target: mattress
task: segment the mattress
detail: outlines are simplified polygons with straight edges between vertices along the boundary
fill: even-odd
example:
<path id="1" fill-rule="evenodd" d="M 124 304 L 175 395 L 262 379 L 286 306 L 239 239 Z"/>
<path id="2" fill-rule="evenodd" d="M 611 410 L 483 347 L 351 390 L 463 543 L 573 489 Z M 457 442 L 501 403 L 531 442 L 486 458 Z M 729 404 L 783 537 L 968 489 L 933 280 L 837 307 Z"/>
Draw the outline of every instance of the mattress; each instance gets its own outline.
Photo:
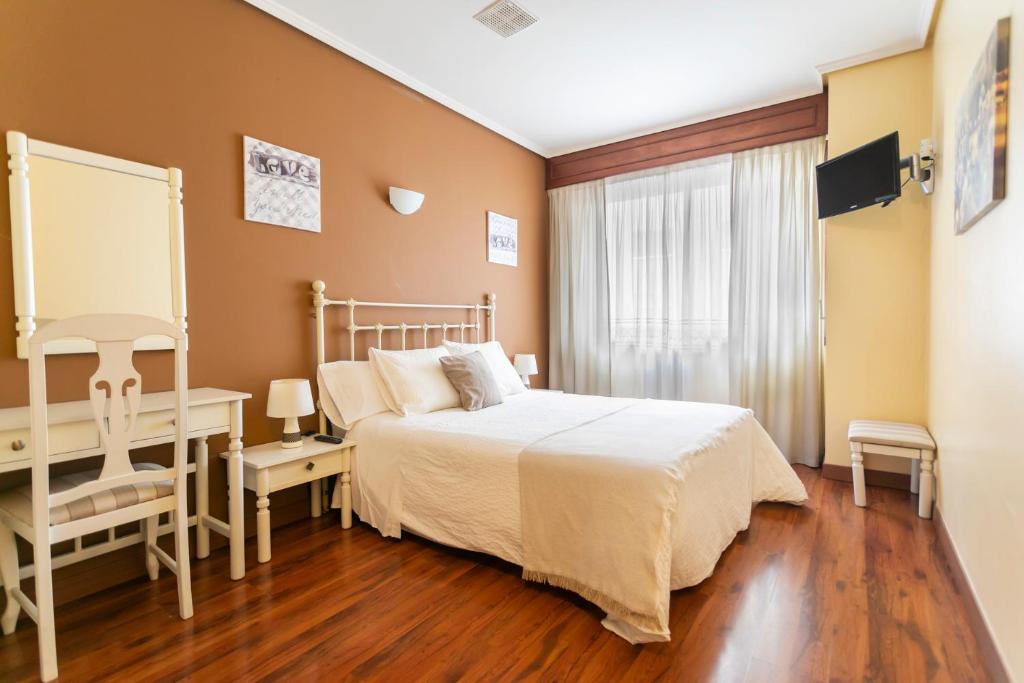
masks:
<path id="1" fill-rule="evenodd" d="M 404 530 L 448 546 L 490 554 L 516 564 L 523 565 L 518 457 L 530 445 L 635 403 L 636 399 L 572 395 L 553 392 L 528 392 L 508 397 L 503 404 L 475 412 L 453 409 L 405 417 L 386 412 L 359 421 L 347 435 L 358 443 L 353 452 L 353 506 L 360 518 L 386 536 L 399 538 Z M 710 575 L 722 551 L 749 524 L 751 503 L 766 499 L 800 503 L 807 495 L 780 453 L 750 412 L 728 406 L 711 406 L 717 410 L 735 410 L 739 428 L 732 429 L 693 460 L 686 478 L 680 484 L 672 534 L 671 589 L 695 585 Z M 701 426 L 710 404 L 668 402 L 677 420 L 692 420 L 694 442 L 707 438 Z"/>

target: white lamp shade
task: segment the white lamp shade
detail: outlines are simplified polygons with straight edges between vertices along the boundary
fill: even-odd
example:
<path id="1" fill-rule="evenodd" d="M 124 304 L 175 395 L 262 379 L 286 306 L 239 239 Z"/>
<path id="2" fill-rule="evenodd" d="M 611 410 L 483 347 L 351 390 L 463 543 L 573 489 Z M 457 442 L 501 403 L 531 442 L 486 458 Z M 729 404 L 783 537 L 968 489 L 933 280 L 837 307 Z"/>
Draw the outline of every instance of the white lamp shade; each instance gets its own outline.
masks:
<path id="1" fill-rule="evenodd" d="M 401 214 L 408 215 L 415 213 L 422 206 L 425 196 L 424 194 L 406 189 L 393 186 L 389 188 L 389 199 L 390 203 L 395 210 Z"/>
<path id="2" fill-rule="evenodd" d="M 314 413 L 314 406 L 309 379 L 279 379 L 271 382 L 269 391 L 267 409 L 267 416 L 273 418 L 291 418 L 308 415 Z"/>
<path id="3" fill-rule="evenodd" d="M 515 354 L 514 359 L 514 365 L 515 369 L 520 376 L 527 376 L 534 375 L 538 373 L 536 358 L 535 354 Z"/>

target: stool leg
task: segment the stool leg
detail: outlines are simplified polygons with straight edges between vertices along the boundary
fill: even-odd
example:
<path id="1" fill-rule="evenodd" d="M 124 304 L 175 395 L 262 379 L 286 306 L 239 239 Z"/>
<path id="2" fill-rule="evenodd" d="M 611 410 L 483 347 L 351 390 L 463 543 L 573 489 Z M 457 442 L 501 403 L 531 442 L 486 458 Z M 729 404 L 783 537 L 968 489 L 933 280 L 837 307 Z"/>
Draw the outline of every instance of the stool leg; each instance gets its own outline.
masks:
<path id="1" fill-rule="evenodd" d="M 918 495 L 920 487 L 920 460 L 916 459 L 912 461 L 912 466 L 910 482 L 910 492 Z"/>
<path id="2" fill-rule="evenodd" d="M 863 507 L 867 506 L 866 499 L 866 493 L 865 478 L 862 453 L 854 449 L 851 454 L 854 495 L 854 501 L 856 506 Z"/>
<path id="3" fill-rule="evenodd" d="M 921 460 L 919 507 L 918 516 L 929 520 L 932 516 L 932 509 L 934 490 L 934 484 L 933 463 L 930 455 Z"/>

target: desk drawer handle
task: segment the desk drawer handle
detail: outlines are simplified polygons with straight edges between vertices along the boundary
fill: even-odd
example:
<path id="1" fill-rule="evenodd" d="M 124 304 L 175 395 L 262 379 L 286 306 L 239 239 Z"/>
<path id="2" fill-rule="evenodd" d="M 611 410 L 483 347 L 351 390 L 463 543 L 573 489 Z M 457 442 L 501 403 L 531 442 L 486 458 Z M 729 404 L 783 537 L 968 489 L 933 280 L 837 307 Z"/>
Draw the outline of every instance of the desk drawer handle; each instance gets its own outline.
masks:
<path id="1" fill-rule="evenodd" d="M 308 471 L 312 471 L 315 467 L 315 463 L 313 462 L 307 462 L 306 466 L 306 470 Z"/>
<path id="2" fill-rule="evenodd" d="M 15 439 L 11 444 L 11 448 L 15 451 L 19 451 L 23 450 L 26 446 L 25 442 L 20 439 Z"/>

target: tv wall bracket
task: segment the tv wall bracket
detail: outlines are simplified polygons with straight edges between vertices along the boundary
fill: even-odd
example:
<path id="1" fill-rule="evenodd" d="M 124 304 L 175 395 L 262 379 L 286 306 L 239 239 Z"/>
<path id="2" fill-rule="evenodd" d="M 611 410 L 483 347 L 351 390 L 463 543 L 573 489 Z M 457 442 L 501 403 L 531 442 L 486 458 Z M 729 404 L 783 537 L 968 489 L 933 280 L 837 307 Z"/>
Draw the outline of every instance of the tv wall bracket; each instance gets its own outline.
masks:
<path id="1" fill-rule="evenodd" d="M 926 195 L 932 194 L 934 187 L 935 158 L 933 144 L 930 139 L 923 139 L 920 144 L 920 149 L 919 153 L 912 154 L 900 160 L 900 169 L 909 169 L 909 176 L 908 181 L 915 181 L 920 185 L 922 192 Z"/>

